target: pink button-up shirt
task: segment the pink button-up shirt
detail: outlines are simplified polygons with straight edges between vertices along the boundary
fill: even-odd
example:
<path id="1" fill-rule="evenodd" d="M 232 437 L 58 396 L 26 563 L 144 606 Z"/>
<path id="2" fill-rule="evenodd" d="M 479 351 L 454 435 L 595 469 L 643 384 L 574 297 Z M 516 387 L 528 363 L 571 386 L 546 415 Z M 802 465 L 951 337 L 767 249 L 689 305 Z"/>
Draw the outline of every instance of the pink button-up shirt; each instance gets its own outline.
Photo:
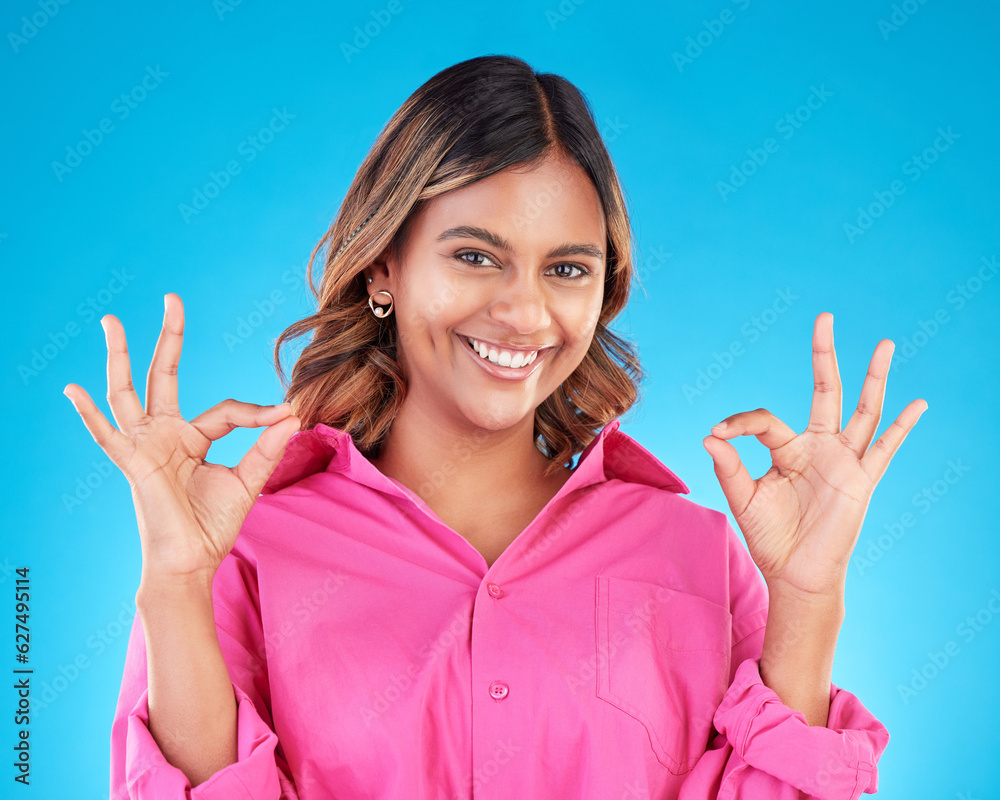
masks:
<path id="1" fill-rule="evenodd" d="M 193 789 L 181 771 L 166 761 L 148 730 L 145 647 L 139 615 L 134 620 L 112 734 L 112 798 L 297 798 L 304 800 L 536 799 L 579 800 L 743 798 L 747 799 L 854 798 L 877 789 L 877 762 L 889 739 L 886 728 L 849 692 L 832 685 L 828 727 L 811 726 L 762 682 L 758 672 L 767 612 L 767 588 L 726 516 L 683 497 L 688 487 L 612 420 L 586 448 L 567 482 L 492 565 L 413 491 L 378 471 L 344 432 L 323 424 L 295 434 L 213 579 L 215 622 L 238 704 L 238 760 Z M 446 481 L 455 463 L 444 463 L 428 482 Z"/>

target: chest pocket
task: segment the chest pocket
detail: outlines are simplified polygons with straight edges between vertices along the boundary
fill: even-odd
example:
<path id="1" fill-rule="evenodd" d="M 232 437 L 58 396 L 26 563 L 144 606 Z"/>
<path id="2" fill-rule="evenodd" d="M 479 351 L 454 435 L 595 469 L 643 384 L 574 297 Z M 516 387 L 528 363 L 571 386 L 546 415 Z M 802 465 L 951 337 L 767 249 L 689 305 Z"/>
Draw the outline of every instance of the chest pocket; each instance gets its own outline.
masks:
<path id="1" fill-rule="evenodd" d="M 713 728 L 712 719 L 729 684 L 731 625 L 731 612 L 701 597 L 656 584 L 607 576 L 597 576 L 596 606 L 598 643 L 597 662 L 597 696 L 634 718 L 645 727 L 654 755 L 671 773 L 682 774 L 690 770 L 705 751 Z"/>

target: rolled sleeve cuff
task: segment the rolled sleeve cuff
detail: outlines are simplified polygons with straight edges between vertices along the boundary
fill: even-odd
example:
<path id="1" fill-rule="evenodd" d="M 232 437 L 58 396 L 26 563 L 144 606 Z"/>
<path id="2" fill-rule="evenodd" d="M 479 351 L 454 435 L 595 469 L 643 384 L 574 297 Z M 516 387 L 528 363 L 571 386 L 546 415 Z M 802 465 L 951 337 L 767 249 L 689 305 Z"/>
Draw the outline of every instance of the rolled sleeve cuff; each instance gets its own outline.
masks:
<path id="1" fill-rule="evenodd" d="M 831 684 L 831 703 L 826 727 L 810 726 L 803 714 L 784 705 L 776 693 L 764 684 L 760 676 L 758 659 L 746 659 L 738 667 L 733 680 L 714 716 L 715 729 L 725 734 L 735 751 L 746 763 L 798 788 L 813 797 L 832 800 L 857 799 L 861 793 L 875 793 L 877 789 L 877 763 L 889 740 L 888 731 L 853 694 Z"/>
<path id="2" fill-rule="evenodd" d="M 274 800 L 280 796 L 277 765 L 274 756 L 278 737 L 260 717 L 251 700 L 238 686 L 233 685 L 237 703 L 237 761 L 219 770 L 204 782 L 193 788 L 185 774 L 166 760 L 148 728 L 148 688 L 143 691 L 128 717 L 126 751 L 126 780 L 130 798 L 143 799 L 181 798 L 195 800 Z"/>

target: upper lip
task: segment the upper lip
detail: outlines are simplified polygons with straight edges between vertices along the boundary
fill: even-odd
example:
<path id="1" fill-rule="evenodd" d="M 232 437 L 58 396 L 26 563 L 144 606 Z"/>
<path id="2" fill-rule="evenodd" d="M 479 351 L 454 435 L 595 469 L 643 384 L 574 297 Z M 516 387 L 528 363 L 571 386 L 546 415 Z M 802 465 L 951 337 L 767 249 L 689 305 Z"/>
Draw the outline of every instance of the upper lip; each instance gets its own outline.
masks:
<path id="1" fill-rule="evenodd" d="M 458 334 L 468 339 L 473 339 L 479 343 L 483 343 L 499 351 L 506 350 L 510 352 L 519 352 L 528 353 L 547 349 L 551 346 L 536 346 L 532 347 L 518 346 L 500 343 L 474 336 L 463 334 Z"/>

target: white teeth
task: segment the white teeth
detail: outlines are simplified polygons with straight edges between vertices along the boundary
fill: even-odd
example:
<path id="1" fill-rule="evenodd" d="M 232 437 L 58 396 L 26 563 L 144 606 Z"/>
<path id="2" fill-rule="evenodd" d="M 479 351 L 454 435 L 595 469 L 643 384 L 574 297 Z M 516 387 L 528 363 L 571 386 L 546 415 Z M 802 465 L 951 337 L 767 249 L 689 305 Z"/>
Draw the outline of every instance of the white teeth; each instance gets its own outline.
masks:
<path id="1" fill-rule="evenodd" d="M 526 355 L 522 352 L 512 353 L 508 351 L 498 351 L 495 349 L 490 349 L 486 344 L 482 344 L 468 336 L 467 339 L 475 351 L 483 358 L 485 358 L 498 365 L 513 368 L 518 368 L 529 365 L 536 359 L 539 351 L 534 351 Z"/>

